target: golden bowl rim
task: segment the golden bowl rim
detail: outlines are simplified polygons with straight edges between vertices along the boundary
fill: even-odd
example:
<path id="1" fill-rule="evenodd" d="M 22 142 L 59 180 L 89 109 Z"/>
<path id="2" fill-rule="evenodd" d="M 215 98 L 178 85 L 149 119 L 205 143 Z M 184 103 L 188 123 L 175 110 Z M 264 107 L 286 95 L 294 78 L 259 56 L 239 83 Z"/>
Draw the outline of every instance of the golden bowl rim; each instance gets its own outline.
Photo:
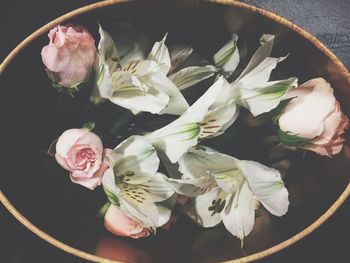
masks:
<path id="1" fill-rule="evenodd" d="M 302 28 L 288 20 L 274 13 L 252 5 L 233 0 L 202 0 L 204 1 L 223 5 L 227 5 L 247 10 L 261 15 L 289 28 L 310 42 L 330 59 L 333 63 L 339 67 L 340 72 L 350 85 L 350 73 L 344 65 L 331 50 L 330 50 L 314 36 Z M 231 263 L 243 263 L 250 262 L 264 258 L 281 250 L 286 248 L 305 237 L 315 230 L 334 214 L 337 209 L 343 204 L 350 194 L 350 182 L 343 192 L 338 198 L 320 217 L 307 227 L 293 236 L 267 249 L 255 253 L 251 255 L 232 260 L 224 261 Z M 34 40 L 50 30 L 54 27 L 68 20 L 91 11 L 110 6 L 128 2 L 134 2 L 138 0 L 107 0 L 87 5 L 69 12 L 53 20 L 40 28 L 31 34 L 15 47 L 3 61 L 0 66 L 0 75 L 4 72 L 6 68 L 15 57 L 28 45 Z M 73 255 L 93 262 L 114 263 L 120 263 L 117 261 L 107 259 L 91 254 L 70 246 L 56 239 L 37 227 L 19 212 L 7 198 L 0 189 L 0 201 L 13 216 L 23 225 L 32 232 L 52 245 L 64 251 Z"/>

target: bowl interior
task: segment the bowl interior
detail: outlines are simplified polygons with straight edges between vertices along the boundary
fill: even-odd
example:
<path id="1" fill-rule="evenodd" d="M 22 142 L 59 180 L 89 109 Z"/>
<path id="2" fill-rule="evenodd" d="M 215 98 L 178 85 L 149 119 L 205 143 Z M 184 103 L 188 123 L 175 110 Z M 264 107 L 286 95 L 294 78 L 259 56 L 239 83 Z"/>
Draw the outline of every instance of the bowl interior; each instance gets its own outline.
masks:
<path id="1" fill-rule="evenodd" d="M 45 35 L 35 40 L 16 57 L 1 77 L 2 97 L 1 110 L 2 130 L 1 143 L 5 157 L 2 164 L 8 173 L 2 175 L 1 189 L 19 211 L 38 227 L 59 240 L 71 246 L 98 256 L 119 261 L 138 262 L 213 262 L 235 259 L 261 251 L 288 239 L 315 221 L 341 194 L 349 182 L 348 173 L 350 164 L 342 154 L 332 159 L 307 154 L 304 159 L 294 162 L 285 179 L 290 195 L 290 210 L 287 215 L 281 218 L 274 217 L 262 211 L 258 215 L 253 232 L 246 239 L 242 250 L 239 240 L 232 236 L 222 227 L 203 229 L 181 217 L 176 225 L 169 231 L 160 230 L 155 237 L 142 240 L 131 240 L 113 236 L 104 229 L 103 220 L 92 217 L 105 200 L 100 190 L 92 191 L 71 183 L 68 177 L 53 162 L 46 152 L 50 143 L 66 129 L 81 126 L 93 118 L 89 113 L 89 107 L 82 102 L 87 99 L 84 93 L 73 100 L 60 95 L 52 89 L 44 70 L 40 55 L 41 49 L 49 41 Z M 349 85 L 337 66 L 310 42 L 284 26 L 250 11 L 223 5 L 202 2 L 197 6 L 164 3 L 142 2 L 123 3 L 94 11 L 80 16 L 68 22 L 85 25 L 98 41 L 97 21 L 106 27 L 117 21 L 129 21 L 158 40 L 168 31 L 168 44 L 189 44 L 203 56 L 209 59 L 214 52 L 227 40 L 232 32 L 237 32 L 241 40 L 240 47 L 246 50 L 249 57 L 257 46 L 261 34 L 266 33 L 276 34 L 273 56 L 280 56 L 290 53 L 289 58 L 279 66 L 278 74 L 284 77 L 297 76 L 300 83 L 314 77 L 324 77 L 332 84 L 345 112 L 349 113 L 350 92 Z M 152 126 L 152 120 L 159 122 L 168 121 L 167 117 L 157 117 L 146 115 L 136 121 L 134 128 L 126 127 L 115 127 L 121 131 L 119 140 Z M 128 112 L 105 105 L 98 114 L 105 114 L 105 118 L 98 126 L 102 131 L 109 120 L 116 120 Z M 223 146 L 221 140 L 212 143 L 226 152 L 241 158 L 253 158 L 250 153 L 245 153 L 243 149 L 229 145 Z M 208 86 L 208 82 L 203 82 L 185 95 L 193 99 Z M 256 158 L 264 160 L 258 148 Z M 116 142 L 105 138 L 105 142 L 111 145 Z"/>

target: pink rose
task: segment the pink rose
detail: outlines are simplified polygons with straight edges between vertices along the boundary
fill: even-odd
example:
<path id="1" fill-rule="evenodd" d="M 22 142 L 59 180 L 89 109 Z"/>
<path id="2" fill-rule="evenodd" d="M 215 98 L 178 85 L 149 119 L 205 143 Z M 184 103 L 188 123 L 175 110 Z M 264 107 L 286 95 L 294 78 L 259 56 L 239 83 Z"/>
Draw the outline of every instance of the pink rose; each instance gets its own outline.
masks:
<path id="1" fill-rule="evenodd" d="M 297 97 L 292 99 L 283 112 L 279 119 L 279 126 L 281 130 L 303 138 L 312 139 L 309 143 L 301 147 L 315 152 L 321 155 L 330 156 L 340 152 L 344 142 L 344 131 L 348 128 L 349 124 L 348 118 L 341 111 L 339 103 L 334 96 L 332 87 L 323 78 L 317 78 L 308 81 L 297 88 L 292 90 L 288 94 L 289 97 Z"/>
<path id="2" fill-rule="evenodd" d="M 90 33 L 84 28 L 80 26 L 57 26 L 50 31 L 48 35 L 50 40 L 49 44 L 43 48 L 41 53 L 43 62 L 48 69 L 58 78 L 57 81 L 61 86 L 70 88 L 75 86 L 87 79 L 88 76 L 96 59 L 97 52 L 94 44 L 94 40 Z"/>
<path id="3" fill-rule="evenodd" d="M 64 132 L 59 138 L 56 145 L 56 152 L 55 157 L 58 163 L 65 169 L 69 171 L 72 182 L 80 184 L 92 190 L 101 184 L 101 179 L 104 172 L 108 167 L 107 162 L 102 158 L 111 150 L 107 149 L 103 150 L 102 142 L 98 136 L 87 129 L 70 129 Z"/>
<path id="4" fill-rule="evenodd" d="M 112 204 L 108 209 L 105 215 L 104 219 L 104 223 L 107 230 L 114 234 L 118 236 L 130 237 L 136 239 L 149 236 L 151 232 L 149 228 L 145 228 L 137 222 L 129 217 L 118 207 Z"/>

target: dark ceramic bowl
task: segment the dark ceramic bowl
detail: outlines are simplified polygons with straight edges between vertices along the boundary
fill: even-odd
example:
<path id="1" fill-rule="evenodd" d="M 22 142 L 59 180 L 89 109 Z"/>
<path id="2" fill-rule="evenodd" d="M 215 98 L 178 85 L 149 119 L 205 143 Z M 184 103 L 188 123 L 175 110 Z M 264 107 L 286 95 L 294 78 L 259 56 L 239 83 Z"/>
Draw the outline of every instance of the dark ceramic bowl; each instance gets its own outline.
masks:
<path id="1" fill-rule="evenodd" d="M 97 36 L 97 22 L 106 24 L 120 20 L 128 20 L 157 37 L 169 31 L 170 40 L 191 44 L 203 54 L 212 54 L 228 37 L 231 31 L 238 32 L 240 38 L 246 40 L 250 51 L 249 43 L 256 43 L 262 33 L 277 34 L 274 55 L 290 54 L 289 59 L 281 65 L 280 72 L 299 77 L 301 83 L 313 77 L 323 77 L 331 83 L 345 113 L 350 114 L 350 74 L 336 56 L 314 37 L 285 19 L 266 11 L 236 1 L 175 1 L 173 5 L 166 1 L 129 1 L 113 0 L 90 5 L 64 15 L 36 31 L 19 45 L 4 61 L 0 66 L 2 94 L 3 100 L 0 107 L 2 125 L 1 138 L 2 153 L 6 153 L 2 169 L 10 172 L 2 175 L 0 199 L 7 209 L 27 228 L 48 242 L 69 253 L 96 262 L 124 261 L 131 262 L 215 262 L 219 261 L 246 262 L 262 258 L 283 249 L 306 236 L 327 220 L 346 199 L 350 192 L 349 177 L 350 162 L 341 154 L 332 159 L 311 155 L 295 164 L 286 178 L 286 185 L 290 193 L 290 210 L 287 215 L 281 218 L 265 215 L 258 217 L 253 231 L 245 240 L 244 248 L 240 249 L 240 242 L 221 227 L 203 230 L 183 219 L 170 231 L 161 231 L 154 237 L 142 240 L 129 240 L 113 236 L 105 230 L 101 221 L 88 218 L 94 213 L 92 204 L 99 202 L 99 194 L 70 183 L 68 178 L 55 173 L 50 167 L 45 151 L 52 140 L 65 129 L 84 123 L 84 115 L 77 121 L 79 114 L 73 110 L 64 117 L 57 108 L 57 93 L 50 88 L 50 84 L 43 70 L 40 54 L 41 49 L 47 42 L 46 32 L 56 25 L 70 22 L 84 25 Z"/>

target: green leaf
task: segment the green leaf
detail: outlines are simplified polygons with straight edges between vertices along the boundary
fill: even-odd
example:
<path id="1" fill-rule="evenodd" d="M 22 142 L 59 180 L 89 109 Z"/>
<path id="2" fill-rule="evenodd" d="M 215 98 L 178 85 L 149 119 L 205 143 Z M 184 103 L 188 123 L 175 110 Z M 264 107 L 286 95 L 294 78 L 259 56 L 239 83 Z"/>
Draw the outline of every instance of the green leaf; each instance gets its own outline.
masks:
<path id="1" fill-rule="evenodd" d="M 56 146 L 58 139 L 58 138 L 54 140 L 50 145 L 47 151 L 47 153 L 51 156 L 55 156 L 56 150 Z"/>
<path id="2" fill-rule="evenodd" d="M 87 130 L 92 131 L 95 127 L 95 123 L 92 121 L 89 122 L 85 124 L 84 124 L 82 128 L 85 129 L 89 129 Z"/>
<path id="3" fill-rule="evenodd" d="M 303 146 L 304 145 L 310 143 L 311 140 L 312 142 L 312 139 L 305 138 L 294 135 L 289 132 L 285 132 L 279 129 L 278 134 L 279 140 L 284 144 L 288 146 L 295 147 Z"/>
<path id="4" fill-rule="evenodd" d="M 103 187 L 105 194 L 106 192 L 107 197 L 111 204 L 115 205 L 119 207 L 120 205 L 119 199 L 118 198 L 113 192 L 109 190 L 105 187 Z"/>

